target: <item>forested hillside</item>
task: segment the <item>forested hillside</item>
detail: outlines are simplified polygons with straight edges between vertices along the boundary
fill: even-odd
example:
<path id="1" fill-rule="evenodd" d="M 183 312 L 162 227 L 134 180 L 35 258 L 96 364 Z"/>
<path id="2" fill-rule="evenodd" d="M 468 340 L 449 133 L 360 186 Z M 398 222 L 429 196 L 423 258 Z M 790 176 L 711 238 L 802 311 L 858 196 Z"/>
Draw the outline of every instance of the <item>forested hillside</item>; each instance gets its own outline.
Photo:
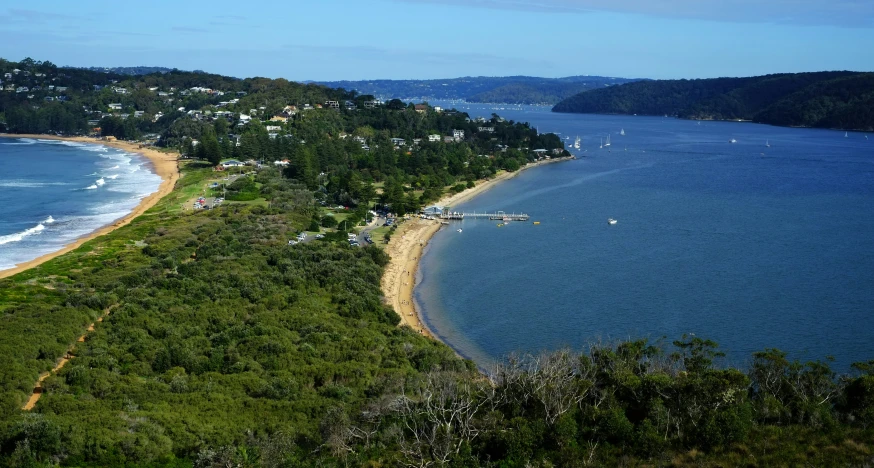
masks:
<path id="1" fill-rule="evenodd" d="M 471 102 L 482 102 L 520 104 L 554 104 L 565 98 L 584 91 L 636 81 L 632 79 L 591 76 L 576 76 L 561 78 L 544 78 L 521 76 L 509 77 L 469 77 L 450 79 L 426 80 L 381 80 L 320 82 L 324 85 L 352 90 L 385 98 L 417 99 L 428 100 L 465 100 Z"/>
<path id="2" fill-rule="evenodd" d="M 874 74 L 850 72 L 821 72 L 817 73 L 782 74 L 745 78 L 727 78 L 692 80 L 667 80 L 638 82 L 576 95 L 557 104 L 553 110 L 557 112 L 634 114 L 647 115 L 670 115 L 690 119 L 745 120 L 776 125 L 867 130 L 874 130 L 874 115 L 871 110 L 874 100 Z"/>
<path id="3" fill-rule="evenodd" d="M 874 361 L 855 364 L 851 375 L 837 375 L 826 362 L 797 362 L 773 348 L 752 355 L 748 368 L 725 367 L 716 343 L 697 337 L 592 344 L 588 349 L 509 357 L 484 373 L 446 347 L 399 325 L 399 317 L 381 298 L 380 281 L 389 258 L 378 246 L 351 246 L 347 236 L 373 208 L 403 214 L 443 195 L 536 159 L 533 149 L 563 150 L 556 135 L 539 135 L 526 124 L 391 101 L 383 104 L 355 93 L 277 80 L 231 78 L 184 72 L 128 77 L 69 70 L 34 61 L 18 63 L 0 62 L 0 70 L 34 91 L 4 92 L 0 102 L 10 128 L 70 133 L 97 132 L 182 151 L 182 176 L 171 195 L 128 225 L 46 263 L 0 282 L 0 466 L 330 467 L 719 466 L 864 466 L 874 463 Z M 34 409 L 23 410 L 40 373 L 51 369 L 64 357 L 70 362 L 43 382 Z M 227 201 L 208 210 L 187 208 L 198 195 L 218 196 L 226 191 Z M 248 163 L 233 180 L 215 166 L 230 156 Z M 301 231 L 317 232 L 324 237 L 294 244 Z M 79 131 L 57 115 L 87 122 Z"/>

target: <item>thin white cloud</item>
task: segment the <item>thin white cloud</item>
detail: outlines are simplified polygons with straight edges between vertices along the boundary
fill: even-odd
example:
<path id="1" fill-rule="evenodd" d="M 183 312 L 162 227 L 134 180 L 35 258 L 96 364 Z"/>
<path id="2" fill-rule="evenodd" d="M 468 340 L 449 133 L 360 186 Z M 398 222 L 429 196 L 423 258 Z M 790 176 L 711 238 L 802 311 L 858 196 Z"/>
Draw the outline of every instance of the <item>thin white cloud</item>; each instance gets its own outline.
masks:
<path id="1" fill-rule="evenodd" d="M 596 12 L 625 13 L 671 18 L 696 19 L 730 22 L 808 25 L 826 25 L 842 27 L 865 28 L 874 28 L 874 1 L 870 0 L 394 0 L 401 3 L 438 4 L 468 7 L 551 13 L 566 13 L 583 14 Z"/>

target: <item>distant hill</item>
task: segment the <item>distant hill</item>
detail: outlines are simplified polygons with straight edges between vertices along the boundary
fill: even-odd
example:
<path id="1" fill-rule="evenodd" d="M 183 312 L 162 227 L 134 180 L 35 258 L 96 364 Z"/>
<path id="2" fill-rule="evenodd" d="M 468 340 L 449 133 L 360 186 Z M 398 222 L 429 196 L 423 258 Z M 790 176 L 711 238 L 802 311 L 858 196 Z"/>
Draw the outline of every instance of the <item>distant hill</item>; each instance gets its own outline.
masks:
<path id="1" fill-rule="evenodd" d="M 511 76 L 507 77 L 466 77 L 450 79 L 420 80 L 383 80 L 318 82 L 322 85 L 356 91 L 363 94 L 371 94 L 384 99 L 398 98 L 403 99 L 438 100 L 463 99 L 472 102 L 494 102 L 520 104 L 554 104 L 565 98 L 584 91 L 637 81 L 633 79 L 593 76 L 576 76 L 561 78 L 545 78 L 522 76 Z"/>
<path id="2" fill-rule="evenodd" d="M 164 67 L 142 66 L 135 66 L 133 67 L 68 67 L 71 68 L 77 68 L 97 72 L 111 73 L 115 74 L 133 76 L 138 76 L 156 73 L 167 73 L 176 70 L 176 69 Z M 195 70 L 194 73 L 207 73 L 199 70 Z"/>
<path id="3" fill-rule="evenodd" d="M 775 125 L 850 129 L 873 131 L 874 124 L 874 73 L 838 71 L 826 72 L 769 75 L 745 78 L 726 78 L 691 80 L 666 80 L 637 82 L 578 94 L 560 102 L 553 108 L 553 112 L 658 115 L 670 115 L 682 118 L 712 120 L 747 120 Z"/>

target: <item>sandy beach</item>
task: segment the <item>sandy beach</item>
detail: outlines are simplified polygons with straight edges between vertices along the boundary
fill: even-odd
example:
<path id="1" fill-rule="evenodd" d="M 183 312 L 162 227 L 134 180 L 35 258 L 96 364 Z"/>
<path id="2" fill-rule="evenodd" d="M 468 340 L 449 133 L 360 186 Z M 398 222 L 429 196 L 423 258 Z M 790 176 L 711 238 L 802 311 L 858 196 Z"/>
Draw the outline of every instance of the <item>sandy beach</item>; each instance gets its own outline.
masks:
<path id="1" fill-rule="evenodd" d="M 48 135 L 6 134 L 0 134 L 0 137 L 15 138 L 47 139 L 69 141 L 107 146 L 142 155 L 150 161 L 154 168 L 155 173 L 163 179 L 157 191 L 142 199 L 141 203 L 127 215 L 111 224 L 98 229 L 65 246 L 60 250 L 47 254 L 30 261 L 16 265 L 17 267 L 0 271 L 0 279 L 8 277 L 39 265 L 54 258 L 76 249 L 86 242 L 126 225 L 153 206 L 163 197 L 171 192 L 179 178 L 178 161 L 178 154 L 161 152 L 154 149 L 123 141 L 108 141 L 87 137 L 61 137 Z"/>
<path id="2" fill-rule="evenodd" d="M 400 224 L 385 250 L 391 259 L 381 282 L 382 290 L 386 300 L 402 318 L 401 324 L 408 326 L 428 337 L 435 338 L 422 320 L 419 312 L 416 308 L 413 293 L 417 271 L 422 254 L 429 241 L 443 226 L 439 221 L 414 218 Z M 551 163 L 565 161 L 569 159 L 553 159 L 527 165 L 514 172 L 504 172 L 491 179 L 478 182 L 476 186 L 453 195 L 447 195 L 434 204 L 440 206 L 451 206 L 468 200 L 490 189 L 499 183 L 512 178 L 525 170 Z"/>

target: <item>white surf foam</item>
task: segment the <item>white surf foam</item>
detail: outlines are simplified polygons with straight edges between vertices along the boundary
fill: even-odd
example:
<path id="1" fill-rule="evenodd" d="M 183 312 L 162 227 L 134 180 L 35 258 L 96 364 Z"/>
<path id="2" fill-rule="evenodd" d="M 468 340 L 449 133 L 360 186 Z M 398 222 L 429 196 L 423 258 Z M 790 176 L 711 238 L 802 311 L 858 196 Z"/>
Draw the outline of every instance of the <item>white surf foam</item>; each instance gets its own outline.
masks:
<path id="1" fill-rule="evenodd" d="M 105 182 L 104 178 L 100 178 L 94 183 L 98 186 L 101 186 L 105 184 Z"/>
<path id="2" fill-rule="evenodd" d="M 93 190 L 98 188 L 98 186 L 96 185 L 92 185 L 85 188 L 87 190 Z"/>
<path id="3" fill-rule="evenodd" d="M 113 180 L 118 178 L 119 176 L 119 174 L 115 174 L 111 175 L 105 177 L 108 179 L 109 179 Z"/>
<path id="4" fill-rule="evenodd" d="M 44 224 L 41 223 L 34 227 L 21 232 L 3 236 L 0 236 L 0 245 L 2 245 L 14 242 L 18 242 L 24 239 L 25 237 L 37 234 L 44 230 L 45 228 Z"/>
<path id="5" fill-rule="evenodd" d="M 0 181 L 0 188 L 35 188 L 51 186 L 59 186 L 68 185 L 67 183 L 55 182 L 38 182 L 23 180 L 10 180 L 8 181 Z"/>

